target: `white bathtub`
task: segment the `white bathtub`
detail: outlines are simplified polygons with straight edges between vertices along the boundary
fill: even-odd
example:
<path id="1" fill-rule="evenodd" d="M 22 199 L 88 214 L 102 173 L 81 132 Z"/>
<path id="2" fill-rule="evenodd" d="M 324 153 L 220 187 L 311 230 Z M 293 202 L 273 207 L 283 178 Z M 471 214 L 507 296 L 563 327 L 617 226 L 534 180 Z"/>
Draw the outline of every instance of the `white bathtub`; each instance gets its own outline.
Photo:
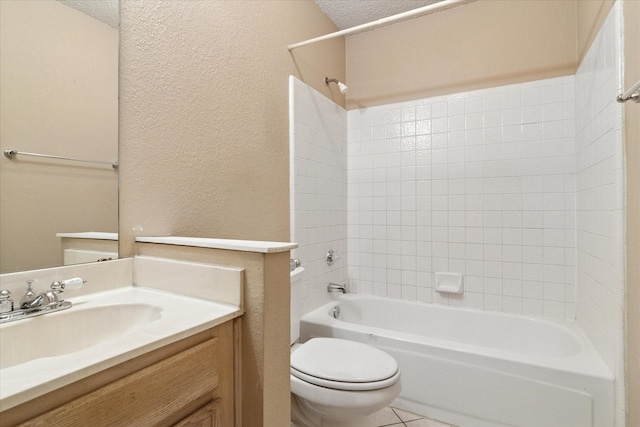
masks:
<path id="1" fill-rule="evenodd" d="M 463 427 L 506 426 L 541 427 L 608 427 L 614 424 L 614 381 L 611 373 L 584 334 L 573 322 L 562 322 L 512 315 L 351 294 L 341 295 L 334 301 L 304 316 L 301 322 L 301 342 L 316 336 L 337 337 L 367 343 L 382 349 L 395 357 L 401 368 L 403 389 L 394 406 Z M 337 305 L 341 315 L 336 320 L 332 313 Z"/>

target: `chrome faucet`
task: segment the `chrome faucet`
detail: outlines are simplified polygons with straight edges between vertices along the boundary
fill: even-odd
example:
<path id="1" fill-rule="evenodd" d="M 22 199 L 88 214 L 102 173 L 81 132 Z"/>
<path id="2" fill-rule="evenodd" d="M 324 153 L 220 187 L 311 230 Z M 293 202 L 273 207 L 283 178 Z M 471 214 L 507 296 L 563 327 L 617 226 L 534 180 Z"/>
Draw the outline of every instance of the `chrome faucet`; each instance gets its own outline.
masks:
<path id="1" fill-rule="evenodd" d="M 23 297 L 20 299 L 19 303 L 19 307 L 22 308 L 29 308 L 31 305 L 38 297 L 32 290 L 32 286 L 35 281 L 36 280 L 28 280 L 26 281 L 27 285 L 27 290 Z"/>
<path id="2" fill-rule="evenodd" d="M 63 293 L 65 289 L 80 289 L 87 281 L 79 277 L 62 281 L 56 281 L 51 284 L 50 290 L 41 293 L 37 295 L 33 292 L 32 287 L 34 280 L 27 280 L 27 290 L 25 294 L 20 300 L 19 305 L 15 307 L 9 291 L 5 290 L 0 291 L 0 323 L 12 321 L 70 308 L 72 304 L 64 299 Z"/>
<path id="3" fill-rule="evenodd" d="M 343 284 L 330 283 L 327 287 L 327 291 L 331 293 L 332 292 L 336 292 L 347 293 L 347 285 Z"/>
<path id="4" fill-rule="evenodd" d="M 46 306 L 60 302 L 56 294 L 52 291 L 45 291 L 36 296 L 33 297 L 25 295 L 20 302 L 20 308 L 26 310 Z M 28 294 L 33 294 L 33 292 L 28 291 Z"/>

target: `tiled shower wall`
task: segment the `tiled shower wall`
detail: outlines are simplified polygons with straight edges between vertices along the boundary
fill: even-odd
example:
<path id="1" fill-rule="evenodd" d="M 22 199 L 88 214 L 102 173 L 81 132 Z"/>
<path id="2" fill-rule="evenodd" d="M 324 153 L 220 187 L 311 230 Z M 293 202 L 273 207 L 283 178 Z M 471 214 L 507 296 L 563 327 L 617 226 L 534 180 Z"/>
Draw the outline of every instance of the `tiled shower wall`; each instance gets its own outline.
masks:
<path id="1" fill-rule="evenodd" d="M 615 101 L 616 96 L 622 92 L 622 33 L 621 8 L 625 3 L 616 2 L 576 74 L 576 149 L 577 169 L 576 173 L 577 215 L 577 272 L 578 288 L 576 318 L 616 377 L 616 400 L 617 404 L 616 425 L 624 426 L 624 255 L 624 157 L 622 141 L 622 106 Z"/>
<path id="2" fill-rule="evenodd" d="M 347 115 L 346 111 L 324 96 L 299 80 L 292 76 L 290 80 L 290 149 L 291 239 L 300 245 L 291 255 L 300 259 L 305 272 L 302 282 L 303 314 L 331 300 L 326 288 L 329 282 L 346 283 L 348 259 L 347 244 L 347 164 L 346 149 Z M 326 261 L 326 254 L 331 249 L 337 252 L 337 259 L 330 267 Z"/>
<path id="3" fill-rule="evenodd" d="M 576 284 L 574 92 L 574 76 L 563 77 L 358 110 L 348 111 L 348 186 L 349 280 L 358 292 L 390 297 L 522 314 L 574 319 Z M 464 274 L 464 291 L 462 295 L 442 294 L 434 290 L 434 272 L 456 272 Z"/>

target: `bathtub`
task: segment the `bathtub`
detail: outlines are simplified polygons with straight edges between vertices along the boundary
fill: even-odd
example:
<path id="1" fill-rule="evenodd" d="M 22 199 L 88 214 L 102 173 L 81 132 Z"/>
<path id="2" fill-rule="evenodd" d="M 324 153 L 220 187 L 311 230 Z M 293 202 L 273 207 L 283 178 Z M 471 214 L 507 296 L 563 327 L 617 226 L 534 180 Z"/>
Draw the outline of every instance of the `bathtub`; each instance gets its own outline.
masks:
<path id="1" fill-rule="evenodd" d="M 553 321 L 544 319 L 351 294 L 340 295 L 333 301 L 303 316 L 301 322 L 301 342 L 317 336 L 344 338 L 370 344 L 391 354 L 399 362 L 404 389 L 392 406 L 463 427 L 515 426 L 530 427 L 601 427 L 614 425 L 614 382 L 612 373 L 600 358 L 582 331 L 572 322 Z M 338 318 L 333 318 L 336 306 L 340 313 Z"/>

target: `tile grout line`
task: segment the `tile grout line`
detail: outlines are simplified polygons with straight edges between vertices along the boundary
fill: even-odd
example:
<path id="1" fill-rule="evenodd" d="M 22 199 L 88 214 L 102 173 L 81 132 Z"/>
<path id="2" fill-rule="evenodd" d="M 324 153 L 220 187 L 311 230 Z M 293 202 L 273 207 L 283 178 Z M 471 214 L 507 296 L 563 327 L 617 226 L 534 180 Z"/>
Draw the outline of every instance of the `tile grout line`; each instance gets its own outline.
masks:
<path id="1" fill-rule="evenodd" d="M 395 408 L 391 407 L 390 408 L 394 413 L 401 421 L 402 425 L 405 427 L 407 427 L 407 424 L 405 422 L 396 411 Z"/>

